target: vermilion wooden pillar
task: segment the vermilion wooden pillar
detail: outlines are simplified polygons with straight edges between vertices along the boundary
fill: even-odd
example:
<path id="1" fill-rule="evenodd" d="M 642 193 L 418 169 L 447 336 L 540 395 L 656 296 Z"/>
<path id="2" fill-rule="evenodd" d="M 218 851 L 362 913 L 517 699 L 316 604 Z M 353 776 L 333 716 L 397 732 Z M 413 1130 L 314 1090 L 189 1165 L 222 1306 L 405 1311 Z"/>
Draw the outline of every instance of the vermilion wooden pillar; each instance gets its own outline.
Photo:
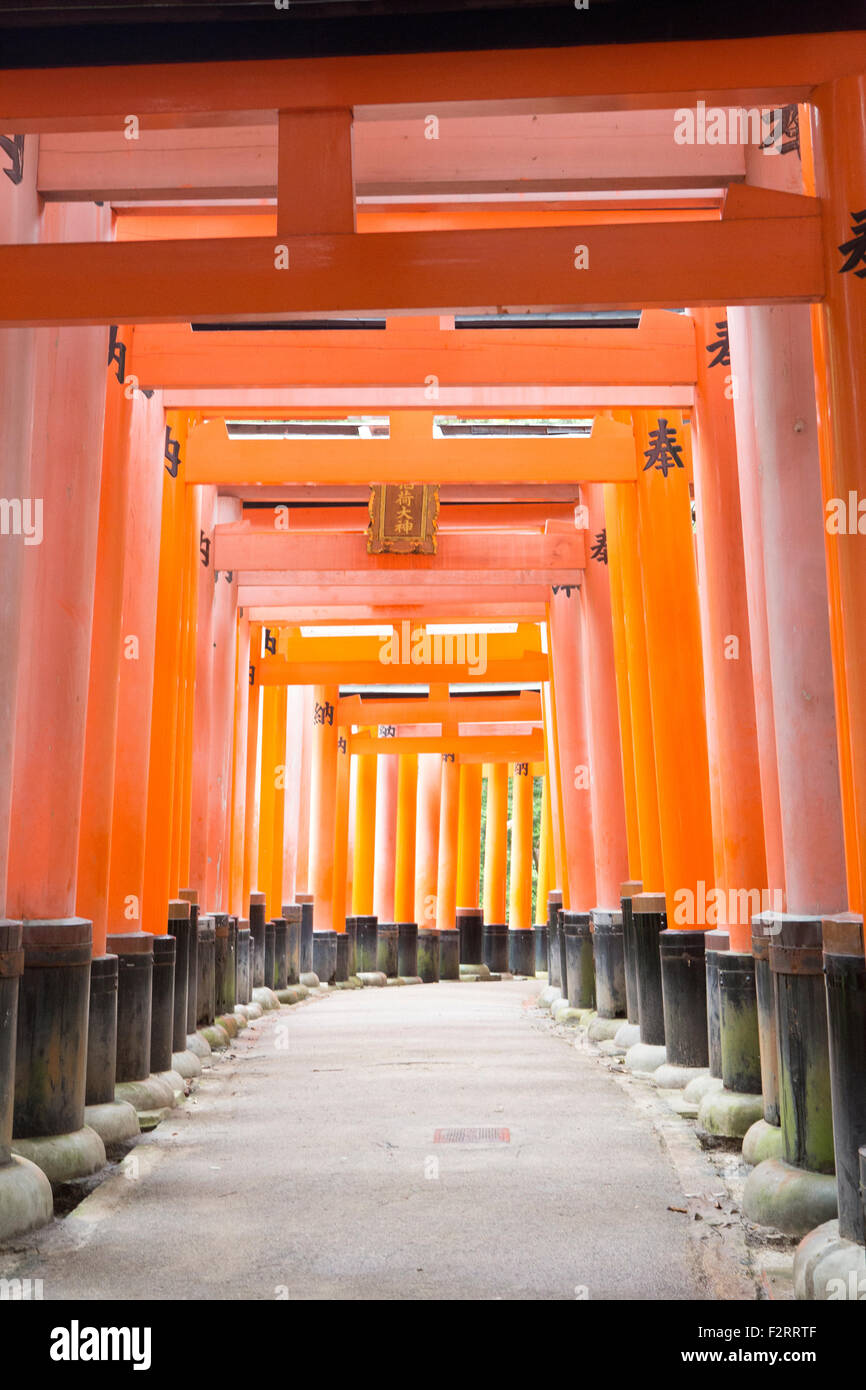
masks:
<path id="1" fill-rule="evenodd" d="M 785 875 L 774 708 L 768 627 L 760 494 L 761 490 L 760 465 L 755 431 L 749 358 L 748 314 L 740 308 L 728 308 L 727 315 L 732 364 L 735 358 L 744 366 L 742 373 L 730 374 L 736 433 L 741 519 L 749 624 L 764 837 L 768 885 L 784 886 Z"/>
<path id="2" fill-rule="evenodd" d="M 259 800 L 258 865 L 257 867 L 258 891 L 266 893 L 266 907 L 268 918 L 279 915 L 282 903 L 274 897 L 274 872 L 275 824 L 278 782 L 282 779 L 285 739 L 279 717 L 279 687 L 265 686 L 262 692 L 261 717 L 261 742 Z"/>
<path id="3" fill-rule="evenodd" d="M 311 783 L 312 765 L 313 709 L 313 687 L 303 687 L 301 760 L 300 785 L 304 793 L 299 802 L 298 809 L 298 830 L 297 875 L 296 892 L 310 892 L 309 882 L 310 804 L 308 790 Z"/>
<path id="4" fill-rule="evenodd" d="M 354 828 L 352 898 L 352 915 L 370 915 L 373 911 L 374 892 L 377 760 L 375 755 L 366 754 L 357 757 L 357 771 Z"/>
<path id="5" fill-rule="evenodd" d="M 299 854 L 299 835 L 301 808 L 307 805 L 307 788 L 301 784 L 304 730 L 304 687 L 288 687 L 286 710 L 284 829 L 283 836 L 283 902 L 293 902 L 298 886 Z"/>
<path id="6" fill-rule="evenodd" d="M 421 928 L 438 928 L 437 890 L 441 787 L 441 753 L 423 753 L 418 755 L 414 910 L 412 918 Z"/>
<path id="7" fill-rule="evenodd" d="M 338 732 L 334 834 L 333 908 L 332 928 L 343 933 L 346 928 L 348 841 L 350 788 L 351 754 L 349 750 L 349 731 L 347 727 L 341 727 Z"/>
<path id="8" fill-rule="evenodd" d="M 612 491 L 616 485 L 606 484 L 602 487 L 604 515 L 604 530 L 608 567 L 614 666 L 617 700 L 619 741 L 623 776 L 629 875 L 632 880 L 640 880 L 640 840 L 632 717 L 632 699 L 629 678 L 618 515 Z"/>
<path id="9" fill-rule="evenodd" d="M 700 902 L 699 882 L 708 889 L 715 884 L 699 609 L 688 479 L 684 455 L 686 444 L 679 412 L 635 411 L 635 430 L 641 567 L 664 881 L 669 927 L 674 927 L 675 894 L 684 889 Z M 687 925 L 698 929 L 707 924 L 696 921 Z"/>
<path id="10" fill-rule="evenodd" d="M 236 667 L 233 697 L 233 719 L 234 731 L 232 751 L 232 782 L 230 828 L 230 879 L 229 912 L 237 917 L 245 917 L 245 901 L 243 891 L 244 861 L 245 808 L 247 761 L 247 740 L 249 697 L 250 622 L 246 610 L 238 609 Z"/>
<path id="11" fill-rule="evenodd" d="M 719 823 L 715 825 L 717 886 L 729 890 L 761 890 L 767 887 L 762 801 L 737 465 L 735 422 L 724 362 L 713 348 L 726 313 L 721 309 L 690 310 L 696 326 L 698 375 L 693 428 L 694 480 L 700 574 L 699 596 L 707 688 L 714 696 L 715 721 L 709 744 L 709 761 L 718 771 Z M 751 922 L 730 923 L 732 950 L 751 950 Z"/>
<path id="12" fill-rule="evenodd" d="M 120 666 L 122 658 L 122 607 L 124 559 L 129 501 L 128 494 L 133 432 L 133 416 L 151 410 L 144 396 L 128 398 L 115 370 L 108 370 L 96 575 L 95 584 L 77 878 L 76 911 L 93 922 L 93 955 L 104 953 L 108 918 L 108 898 Z M 131 329 L 120 328 L 116 337 L 125 349 L 130 343 Z M 156 408 L 161 417 L 161 401 Z"/>
<path id="13" fill-rule="evenodd" d="M 25 495 L 42 501 L 42 543 L 24 548 L 20 615 L 23 638 L 19 661 L 6 910 L 10 918 L 66 918 L 75 914 L 77 858 L 98 525 L 108 334 L 105 328 L 56 328 L 38 333 L 29 478 Z M 85 205 L 49 205 L 45 210 L 43 240 L 99 240 L 107 231 L 107 210 Z M 29 406 L 25 381 L 23 421 L 13 427 L 22 448 Z M 23 537 L 5 537 L 2 545 L 23 547 Z M 11 463 L 19 482 L 25 477 L 16 460 Z"/>
<path id="14" fill-rule="evenodd" d="M 437 878 L 437 926 L 441 929 L 451 929 L 456 927 L 459 813 L 460 807 L 460 768 L 453 753 L 446 753 L 441 756 L 441 790 Z"/>
<path id="15" fill-rule="evenodd" d="M 838 768 L 817 425 L 814 403 L 809 309 L 805 306 L 763 306 L 730 313 L 731 366 L 751 406 L 760 468 L 759 498 L 770 668 L 778 772 L 787 911 L 807 914 L 838 911 L 845 906 L 846 886 L 840 784 Z M 745 314 L 748 334 L 742 332 Z"/>
<path id="16" fill-rule="evenodd" d="M 549 779 L 545 776 L 542 780 L 542 804 L 539 837 L 538 865 L 536 881 L 536 899 L 534 919 L 536 926 L 546 926 L 548 919 L 547 897 L 549 892 L 554 887 L 551 874 L 552 864 L 552 840 Z"/>
<path id="17" fill-rule="evenodd" d="M 231 792 L 232 740 L 237 640 L 238 581 L 236 575 L 226 571 L 214 571 L 212 628 L 213 634 L 210 697 L 211 727 L 208 764 L 207 857 L 206 900 L 209 910 L 225 912 L 228 907 L 230 849 L 227 832 Z M 236 497 L 218 497 L 216 512 L 216 524 L 229 524 L 242 520 L 242 503 Z"/>
<path id="18" fill-rule="evenodd" d="M 563 845 L 561 782 L 556 724 L 553 681 L 546 681 L 542 688 L 542 703 L 545 746 L 545 773 L 550 795 L 551 823 L 551 878 L 550 889 L 562 891 L 563 906 L 568 906 L 567 883 L 567 868 Z M 550 650 L 550 627 L 549 618 L 544 631 L 548 650 Z"/>
<path id="19" fill-rule="evenodd" d="M 161 410 L 149 410 L 136 420 L 143 432 L 131 445 L 130 502 L 124 564 L 115 779 L 112 818 L 108 921 L 109 934 L 144 929 L 145 854 L 148 818 L 148 793 L 156 663 L 156 639 L 165 465 L 165 424 Z M 147 929 L 166 933 L 165 912 Z M 170 825 L 171 808 L 161 808 Z"/>
<path id="20" fill-rule="evenodd" d="M 394 915 L 394 900 L 399 759 L 397 755 L 380 755 L 377 759 L 374 884 L 373 889 L 373 911 L 379 920 L 386 922 L 397 920 Z M 379 736 L 389 736 L 383 733 L 384 726 L 379 727 Z"/>
<path id="21" fill-rule="evenodd" d="M 642 879 L 646 891 L 661 891 L 664 882 L 663 875 L 655 751 L 653 738 L 644 601 L 639 548 L 637 492 L 633 484 L 605 485 L 605 510 L 609 544 L 609 565 L 618 571 L 622 596 L 624 644 L 627 664 L 631 729 L 634 758 L 635 792 Z"/>
<path id="22" fill-rule="evenodd" d="M 274 782 L 270 858 L 270 879 L 264 890 L 268 893 L 268 903 L 273 905 L 271 916 L 279 918 L 286 896 L 284 889 L 284 863 L 283 859 L 285 828 L 286 800 L 286 759 L 287 687 L 278 687 L 274 707 Z M 288 631 L 282 628 L 277 639 L 277 654 L 284 657 L 288 650 Z"/>
<path id="23" fill-rule="evenodd" d="M 507 816 L 508 804 L 508 763 L 503 762 L 487 764 L 487 786 L 483 891 L 484 924 L 504 924 L 506 920 L 508 848 Z"/>
<path id="24" fill-rule="evenodd" d="M 509 891 L 509 913 L 508 923 L 511 929 L 532 928 L 532 860 L 533 838 L 533 779 L 529 765 L 517 763 L 513 766 L 512 787 L 510 876 Z"/>
<path id="25" fill-rule="evenodd" d="M 483 765 L 479 763 L 465 763 L 459 765 L 459 803 L 457 881 L 457 906 L 477 908 L 479 904 L 481 847 L 481 820 L 483 777 Z"/>
<path id="26" fill-rule="evenodd" d="M 185 552 L 185 504 L 184 459 L 188 422 L 175 410 L 167 414 L 171 454 L 177 442 L 177 465 L 171 457 L 163 460 L 162 502 L 150 746 L 148 776 L 142 929 L 161 935 L 168 934 L 168 902 L 181 885 L 171 883 L 172 826 L 182 807 L 175 803 L 176 763 L 184 754 L 178 738 L 179 691 L 181 683 L 183 587 Z"/>
<path id="27" fill-rule="evenodd" d="M 179 814 L 173 854 L 173 881 L 182 886 L 189 884 L 190 869 L 195 696 L 196 677 L 198 591 L 202 570 L 200 546 L 202 497 L 200 487 L 188 487 L 185 511 L 185 542 L 184 627 L 182 636 L 183 658 L 181 693 L 182 697 L 182 759 L 179 768 L 180 787 L 178 796 Z"/>
<path id="28" fill-rule="evenodd" d="M 399 758 L 398 779 L 398 798 L 395 863 L 394 914 L 395 921 L 413 921 L 415 909 L 415 862 L 418 774 L 418 754 L 400 754 Z M 431 925 L 428 921 L 417 925 Z"/>
<path id="29" fill-rule="evenodd" d="M 866 523 L 860 510 L 866 490 L 866 300 L 863 272 L 866 259 L 863 211 L 866 207 L 866 151 L 863 144 L 866 125 L 866 76 L 862 73 L 819 86 L 813 91 L 811 108 L 816 190 L 822 201 L 826 293 L 823 304 L 824 340 L 829 401 L 825 403 L 832 445 L 827 476 L 825 503 L 837 498 L 834 511 L 847 504 L 848 524 L 830 538 L 837 550 L 844 683 L 849 719 L 854 844 L 848 846 L 851 910 L 862 911 L 866 882 L 866 651 L 863 622 L 866 609 L 866 560 L 863 552 Z M 852 511 L 857 517 L 856 531 L 850 524 Z M 843 675 L 837 660 L 837 680 Z"/>
<path id="30" fill-rule="evenodd" d="M 199 488 L 200 506 L 200 569 L 198 577 L 195 619 L 195 680 L 193 706 L 190 802 L 190 839 L 189 886 L 199 893 L 203 911 L 210 910 L 205 898 L 207 879 L 207 851 L 208 798 L 211 721 L 211 699 L 213 656 L 213 539 L 216 516 L 216 490 L 212 485 Z"/>
<path id="31" fill-rule="evenodd" d="M 569 909 L 586 912 L 597 903 L 595 872 L 590 758 L 586 704 L 586 666 L 584 652 L 583 619 L 579 591 L 575 588 L 551 593 L 549 617 L 554 685 L 556 729 L 558 744 Z"/>
<path id="32" fill-rule="evenodd" d="M 28 548 L 23 535 L 3 538 L 2 583 L 0 587 L 0 699 L 0 918 L 6 915 L 7 872 L 21 635 L 21 600 Z M 0 330 L 0 456 L 2 460 L 3 494 L 6 498 L 33 501 L 34 495 L 29 485 L 31 440 L 36 379 L 37 330 L 29 328 Z M 40 204 L 36 189 L 38 137 L 25 136 L 21 183 L 16 185 L 4 178 L 0 182 L 0 243 L 27 243 L 37 241 L 40 227 Z"/>
<path id="33" fill-rule="evenodd" d="M 250 891 L 258 891 L 259 797 L 259 772 L 261 748 L 261 728 L 260 723 L 261 687 L 251 680 L 247 688 L 247 723 L 246 782 L 244 817 L 243 905 L 248 906 Z M 261 657 L 262 626 L 253 622 L 250 626 L 250 671 L 256 668 Z"/>
<path id="34" fill-rule="evenodd" d="M 620 899 L 620 886 L 627 877 L 629 868 L 623 771 L 620 743 L 610 584 L 605 525 L 603 484 L 583 486 L 580 494 L 589 511 L 591 546 L 582 591 L 586 638 L 585 672 L 588 700 L 592 819 L 597 905 L 617 909 Z"/>
<path id="35" fill-rule="evenodd" d="M 313 692 L 312 767 L 310 801 L 309 886 L 314 898 L 316 928 L 324 930 L 334 929 L 333 899 L 334 853 L 334 837 L 338 743 L 338 730 L 336 715 L 339 691 L 337 686 L 316 686 Z"/>

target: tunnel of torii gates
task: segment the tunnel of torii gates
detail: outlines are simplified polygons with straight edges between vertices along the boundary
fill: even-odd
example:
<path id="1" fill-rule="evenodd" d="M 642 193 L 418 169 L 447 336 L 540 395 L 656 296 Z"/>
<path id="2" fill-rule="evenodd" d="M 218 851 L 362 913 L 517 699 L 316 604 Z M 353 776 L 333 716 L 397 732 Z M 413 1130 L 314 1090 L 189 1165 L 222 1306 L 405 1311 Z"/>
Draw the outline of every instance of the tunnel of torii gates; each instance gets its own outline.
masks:
<path id="1" fill-rule="evenodd" d="M 702 1128 L 745 1143 L 748 1215 L 801 1236 L 815 1229 L 836 1262 L 864 1268 L 866 1025 L 862 913 L 866 855 L 866 506 L 866 35 L 845 34 L 641 46 L 13 72 L 0 77 L 0 428 L 3 495 L 0 612 L 0 1227 L 5 1235 L 50 1219 L 52 1183 L 98 1171 L 108 1150 L 172 1103 L 210 1045 L 315 969 L 324 980 L 541 971 L 604 1045 L 694 1101 Z M 438 486 L 436 553 L 367 553 L 371 485 Z M 729 113 L 769 112 L 782 137 L 728 144 L 674 139 L 676 120 L 702 102 Z M 823 1297 L 818 1257 L 800 1266 L 800 1295 Z M 540 835 L 532 835 L 536 779 L 542 790 Z M 478 884 L 486 778 L 485 874 Z"/>

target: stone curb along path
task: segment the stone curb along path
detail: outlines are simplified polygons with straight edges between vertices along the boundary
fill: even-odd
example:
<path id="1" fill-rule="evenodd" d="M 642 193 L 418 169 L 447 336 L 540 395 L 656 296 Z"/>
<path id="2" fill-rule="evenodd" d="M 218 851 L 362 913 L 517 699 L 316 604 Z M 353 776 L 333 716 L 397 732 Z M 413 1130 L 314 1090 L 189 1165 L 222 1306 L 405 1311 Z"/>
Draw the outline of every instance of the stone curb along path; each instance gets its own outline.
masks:
<path id="1" fill-rule="evenodd" d="M 588 1057 L 610 1074 L 612 1082 L 627 1094 L 638 1110 L 647 1117 L 672 1165 L 683 1192 L 683 1210 L 670 1211 L 671 1221 L 688 1221 L 688 1232 L 693 1242 L 698 1277 L 714 1298 L 722 1300 L 755 1301 L 767 1297 L 767 1288 L 753 1248 L 747 1240 L 747 1227 L 741 1214 L 738 1188 L 718 1166 L 726 1158 L 702 1150 L 693 1126 L 671 1109 L 664 1096 L 638 1074 L 626 1072 L 615 1059 L 601 1051 L 587 1036 L 586 1031 L 553 1018 L 548 1008 L 539 1005 L 537 989 L 526 1001 L 526 1014 L 531 1024 Z"/>

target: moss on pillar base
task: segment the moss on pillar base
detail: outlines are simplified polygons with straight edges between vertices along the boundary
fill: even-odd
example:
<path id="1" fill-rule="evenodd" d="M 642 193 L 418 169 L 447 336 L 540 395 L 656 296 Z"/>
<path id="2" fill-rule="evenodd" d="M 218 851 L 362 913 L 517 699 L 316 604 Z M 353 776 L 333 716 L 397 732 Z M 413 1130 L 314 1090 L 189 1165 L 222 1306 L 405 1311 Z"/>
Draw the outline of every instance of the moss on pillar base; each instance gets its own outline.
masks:
<path id="1" fill-rule="evenodd" d="M 766 1159 L 783 1157 L 783 1135 L 780 1127 L 769 1123 L 761 1117 L 752 1125 L 744 1137 L 742 1150 L 744 1161 L 754 1167 Z"/>
<path id="2" fill-rule="evenodd" d="M 12 1154 L 28 1160 L 40 1168 L 52 1185 L 73 1181 L 99 1172 L 106 1162 L 105 1148 L 102 1140 L 95 1130 L 85 1125 L 80 1129 L 66 1134 L 27 1139 L 12 1139 Z"/>
<path id="3" fill-rule="evenodd" d="M 698 1128 L 710 1135 L 741 1141 L 753 1124 L 763 1116 L 763 1096 L 736 1092 L 725 1089 L 715 1089 L 708 1092 L 701 1101 L 697 1118 Z"/>
<path id="4" fill-rule="evenodd" d="M 837 1210 L 836 1177 L 795 1167 L 781 1159 L 769 1159 L 761 1163 L 749 1174 L 744 1188 L 742 1201 L 743 1211 L 749 1220 L 761 1225 L 772 1227 L 786 1234 L 803 1237 L 817 1226 L 833 1219 Z"/>

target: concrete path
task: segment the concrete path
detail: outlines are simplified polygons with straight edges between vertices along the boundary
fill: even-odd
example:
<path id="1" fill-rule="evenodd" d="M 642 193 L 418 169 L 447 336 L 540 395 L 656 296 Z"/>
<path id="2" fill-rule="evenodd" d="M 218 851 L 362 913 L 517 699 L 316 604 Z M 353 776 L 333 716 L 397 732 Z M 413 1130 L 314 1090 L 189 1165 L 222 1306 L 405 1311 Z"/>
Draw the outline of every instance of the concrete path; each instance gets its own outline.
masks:
<path id="1" fill-rule="evenodd" d="M 15 1273 L 43 1278 L 45 1299 L 163 1298 L 170 1299 L 677 1299 L 709 1297 L 698 1273 L 686 1218 L 667 1209 L 686 1205 L 675 1172 L 649 1119 L 594 1059 L 534 1024 L 527 982 L 504 982 L 343 991 L 266 1018 L 238 1038 L 233 1056 L 215 1066 L 183 1109 L 137 1146 L 127 1164 L 70 1215 L 39 1236 Z M 439 1127 L 505 1127 L 510 1143 L 434 1144 Z"/>

